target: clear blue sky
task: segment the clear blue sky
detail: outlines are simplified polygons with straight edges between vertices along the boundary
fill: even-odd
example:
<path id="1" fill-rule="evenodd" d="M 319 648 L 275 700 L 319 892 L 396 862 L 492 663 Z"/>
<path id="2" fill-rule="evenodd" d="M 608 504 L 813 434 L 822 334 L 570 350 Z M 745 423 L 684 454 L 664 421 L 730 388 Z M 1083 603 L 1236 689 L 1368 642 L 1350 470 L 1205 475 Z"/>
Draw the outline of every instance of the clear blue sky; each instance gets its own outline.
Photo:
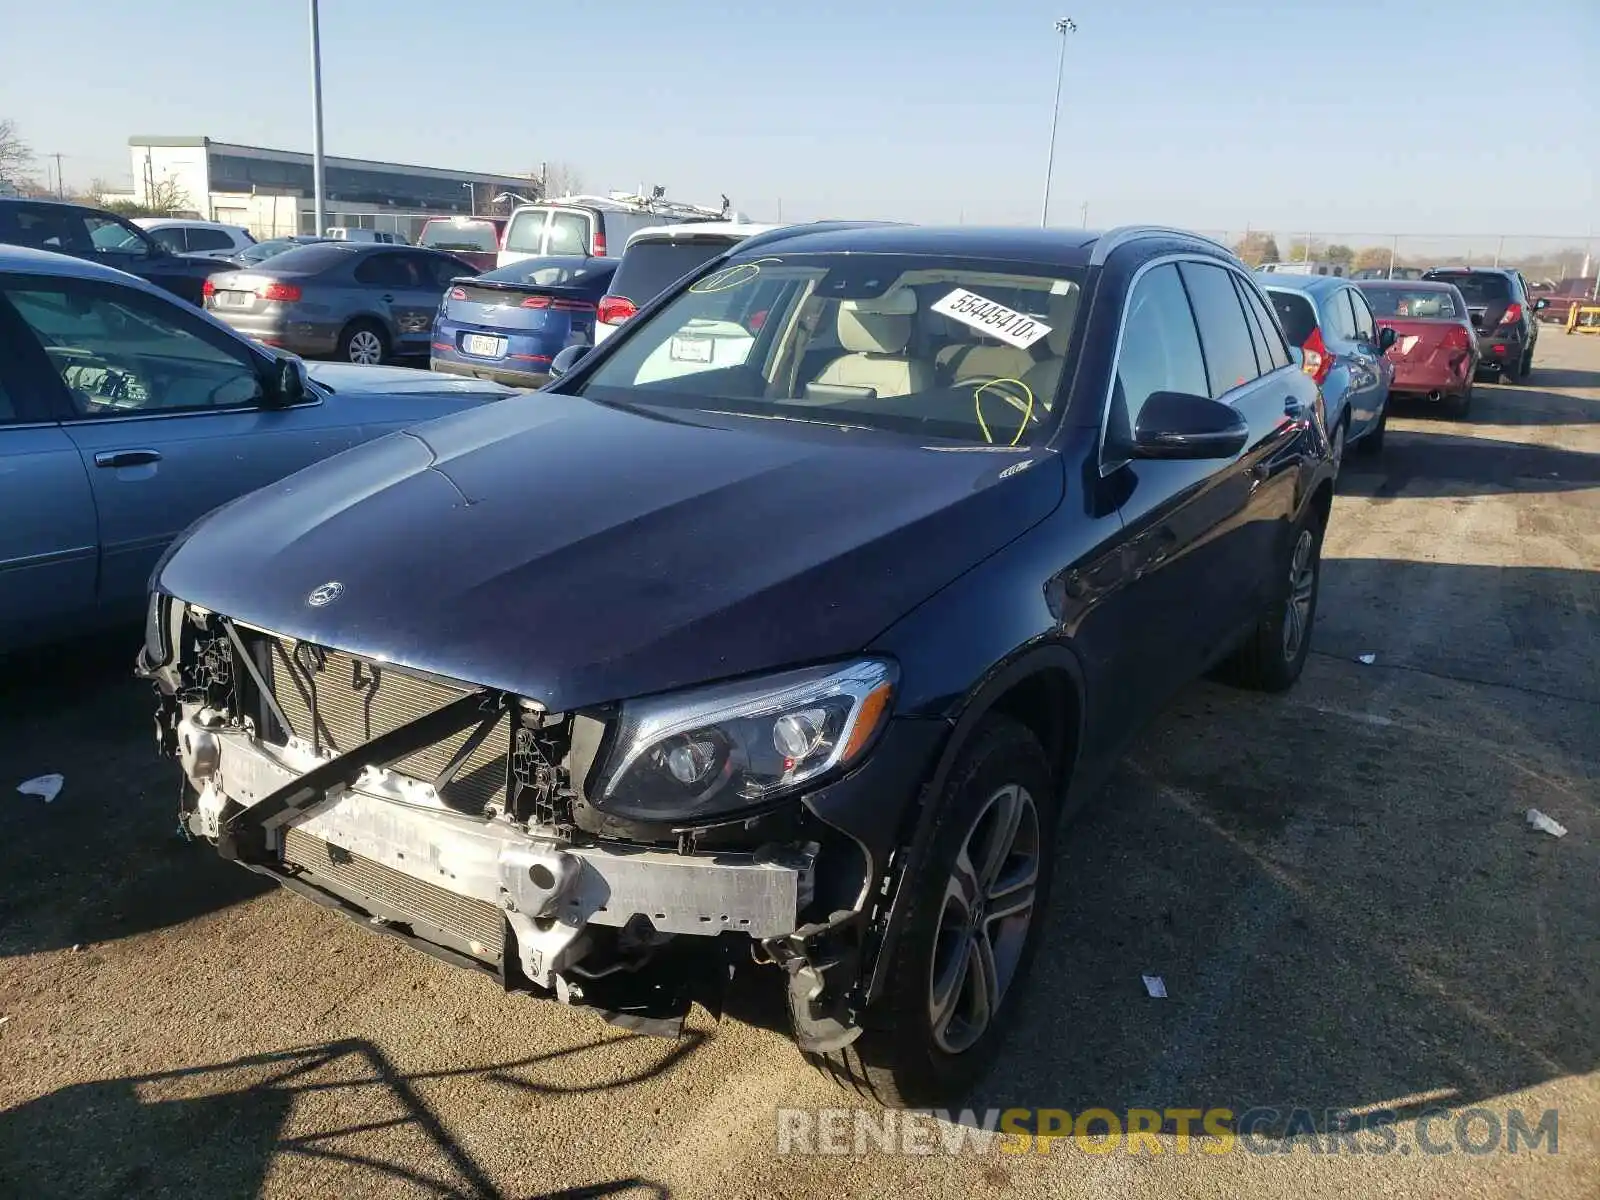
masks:
<path id="1" fill-rule="evenodd" d="M 1600 0 L 1277 0 L 807 0 L 803 3 L 679 4 L 629 0 L 454 5 L 420 0 L 322 0 L 322 29 L 327 152 L 466 169 L 530 172 L 541 159 L 570 162 L 593 191 L 661 182 L 679 199 L 712 200 L 723 191 L 753 216 L 801 219 L 832 215 L 1002 223 L 1037 221 L 1058 47 L 1052 19 L 1070 14 L 1080 27 L 1069 39 L 1052 219 L 1074 225 L 1086 200 L 1092 225 L 1144 219 L 1207 229 L 1584 233 L 1595 223 L 1600 132 Z M 35 152 L 63 151 L 68 182 L 104 175 L 126 180 L 129 134 L 190 134 L 279 147 L 310 149 L 307 7 L 301 0 L 166 0 L 153 6 L 94 0 L 39 0 L 0 0 L 0 116 L 15 120 Z"/>

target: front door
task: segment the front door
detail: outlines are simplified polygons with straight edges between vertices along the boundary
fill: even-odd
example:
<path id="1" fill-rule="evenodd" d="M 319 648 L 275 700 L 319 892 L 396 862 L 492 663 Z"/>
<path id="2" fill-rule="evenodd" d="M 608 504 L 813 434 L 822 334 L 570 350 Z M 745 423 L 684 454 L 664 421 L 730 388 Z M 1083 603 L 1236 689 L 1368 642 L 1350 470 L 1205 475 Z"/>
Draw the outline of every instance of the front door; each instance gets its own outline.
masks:
<path id="1" fill-rule="evenodd" d="M 99 519 L 99 604 L 102 609 L 138 611 L 153 566 L 168 543 L 194 521 L 217 506 L 354 443 L 359 430 L 332 428 L 322 419 L 320 398 L 289 410 L 265 407 L 261 360 L 247 347 L 173 301 L 132 287 L 85 279 L 11 276 L 3 282 L 3 295 L 40 342 L 26 349 L 47 374 L 63 432 L 77 452 L 79 474 L 87 478 Z"/>

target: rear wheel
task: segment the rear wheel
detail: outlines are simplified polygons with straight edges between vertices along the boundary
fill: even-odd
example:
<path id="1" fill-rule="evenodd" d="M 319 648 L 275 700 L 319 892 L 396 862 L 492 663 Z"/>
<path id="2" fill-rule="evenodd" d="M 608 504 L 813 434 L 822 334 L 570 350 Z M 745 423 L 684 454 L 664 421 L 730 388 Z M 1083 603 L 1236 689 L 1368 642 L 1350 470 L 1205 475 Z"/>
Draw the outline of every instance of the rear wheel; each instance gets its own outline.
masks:
<path id="1" fill-rule="evenodd" d="M 903 881 L 908 904 L 903 931 L 894 950 L 882 1002 L 868 1015 L 868 1029 L 843 1051 L 807 1057 L 839 1083 L 891 1107 L 949 1103 L 962 1097 L 989 1068 L 1038 944 L 1038 927 L 1046 906 L 1051 877 L 1057 809 L 1054 775 L 1040 743 L 1027 728 L 1007 716 L 987 715 L 962 752 L 941 795 L 930 850 L 918 875 Z"/>
<path id="2" fill-rule="evenodd" d="M 1348 418 L 1343 418 L 1336 427 L 1331 442 L 1331 453 L 1336 473 L 1342 465 L 1346 447 L 1348 424 Z"/>
<path id="3" fill-rule="evenodd" d="M 1309 652 L 1320 581 L 1320 553 L 1323 531 L 1321 520 L 1313 513 L 1298 527 L 1290 545 L 1283 598 L 1262 616 L 1242 647 L 1225 664 L 1223 675 L 1236 685 L 1262 691 L 1277 692 L 1286 690 L 1298 680 Z"/>
<path id="4" fill-rule="evenodd" d="M 371 321 L 355 321 L 345 327 L 340 336 L 337 349 L 337 356 L 340 360 L 365 365 L 377 365 L 385 361 L 389 353 L 388 338 L 380 325 Z"/>

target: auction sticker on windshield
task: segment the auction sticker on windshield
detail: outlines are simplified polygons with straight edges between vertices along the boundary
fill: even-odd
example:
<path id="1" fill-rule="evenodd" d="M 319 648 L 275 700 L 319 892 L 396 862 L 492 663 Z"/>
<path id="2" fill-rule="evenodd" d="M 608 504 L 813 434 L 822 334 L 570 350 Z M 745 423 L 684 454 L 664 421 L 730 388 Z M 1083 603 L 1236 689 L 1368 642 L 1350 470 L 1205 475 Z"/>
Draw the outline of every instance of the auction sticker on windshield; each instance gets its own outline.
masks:
<path id="1" fill-rule="evenodd" d="M 931 310 L 945 315 L 1019 348 L 1027 348 L 1051 332 L 1051 327 L 1035 319 L 968 290 L 957 288 L 930 306 Z"/>

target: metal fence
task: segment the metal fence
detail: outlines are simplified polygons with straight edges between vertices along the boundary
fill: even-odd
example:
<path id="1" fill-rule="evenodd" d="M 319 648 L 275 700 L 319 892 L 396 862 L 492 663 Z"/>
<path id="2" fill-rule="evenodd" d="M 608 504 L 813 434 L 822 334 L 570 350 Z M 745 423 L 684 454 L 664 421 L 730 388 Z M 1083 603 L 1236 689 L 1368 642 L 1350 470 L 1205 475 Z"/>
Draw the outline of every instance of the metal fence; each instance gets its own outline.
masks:
<path id="1" fill-rule="evenodd" d="M 1507 233 L 1463 234 L 1327 231 L 1247 228 L 1199 231 L 1236 249 L 1248 262 L 1313 260 L 1346 262 L 1352 269 L 1401 267 L 1494 266 L 1518 268 L 1533 284 L 1595 274 L 1594 239 L 1591 234 L 1541 235 Z"/>

